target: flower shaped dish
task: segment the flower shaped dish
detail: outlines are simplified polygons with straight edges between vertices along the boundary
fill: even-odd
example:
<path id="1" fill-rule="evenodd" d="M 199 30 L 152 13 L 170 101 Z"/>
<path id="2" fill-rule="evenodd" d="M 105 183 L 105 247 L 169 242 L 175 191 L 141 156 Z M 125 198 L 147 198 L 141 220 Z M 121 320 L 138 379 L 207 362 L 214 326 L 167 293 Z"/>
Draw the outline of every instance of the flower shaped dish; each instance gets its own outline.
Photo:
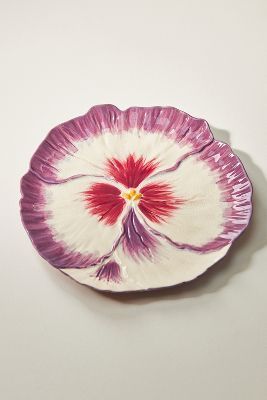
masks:
<path id="1" fill-rule="evenodd" d="M 168 286 L 191 280 L 201 274 L 225 255 L 233 242 L 249 224 L 252 208 L 251 200 L 252 186 L 241 163 L 228 145 L 215 140 L 206 121 L 193 117 L 173 107 L 133 107 L 123 111 L 111 105 L 94 106 L 84 115 L 54 127 L 32 157 L 30 168 L 21 181 L 21 214 L 24 225 L 35 247 L 43 258 L 52 265 L 79 282 L 98 289 L 118 292 L 142 290 Z"/>

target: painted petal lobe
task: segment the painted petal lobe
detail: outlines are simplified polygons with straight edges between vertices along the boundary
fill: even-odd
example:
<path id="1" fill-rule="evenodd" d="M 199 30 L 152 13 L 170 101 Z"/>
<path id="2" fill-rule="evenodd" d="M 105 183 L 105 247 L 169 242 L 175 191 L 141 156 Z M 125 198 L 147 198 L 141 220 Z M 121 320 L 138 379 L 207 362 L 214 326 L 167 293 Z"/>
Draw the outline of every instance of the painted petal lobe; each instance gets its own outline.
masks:
<path id="1" fill-rule="evenodd" d="M 99 216 L 93 215 L 88 211 L 86 199 L 84 197 L 84 192 L 97 182 L 102 183 L 99 178 L 93 178 L 85 177 L 69 181 L 63 184 L 48 184 L 38 179 L 31 171 L 22 178 L 22 191 L 23 197 L 21 201 L 21 213 L 23 222 L 36 248 L 43 257 L 54 266 L 62 268 L 83 268 L 96 263 L 102 257 L 112 251 L 114 245 L 121 234 L 122 229 L 121 227 L 122 215 L 111 225 L 107 225 L 103 221 L 99 221 Z"/>
<path id="2" fill-rule="evenodd" d="M 183 203 L 174 211 L 169 219 L 159 224 L 147 218 L 147 225 L 156 230 L 171 241 L 180 245 L 186 244 L 200 251 L 213 251 L 229 244 L 244 230 L 248 223 L 251 212 L 251 186 L 239 159 L 231 151 L 230 147 L 219 142 L 213 142 L 200 153 L 186 159 L 175 171 L 165 173 L 160 177 L 167 183 L 172 186 L 176 196 L 183 199 Z M 156 177 L 150 181 L 157 183 Z"/>

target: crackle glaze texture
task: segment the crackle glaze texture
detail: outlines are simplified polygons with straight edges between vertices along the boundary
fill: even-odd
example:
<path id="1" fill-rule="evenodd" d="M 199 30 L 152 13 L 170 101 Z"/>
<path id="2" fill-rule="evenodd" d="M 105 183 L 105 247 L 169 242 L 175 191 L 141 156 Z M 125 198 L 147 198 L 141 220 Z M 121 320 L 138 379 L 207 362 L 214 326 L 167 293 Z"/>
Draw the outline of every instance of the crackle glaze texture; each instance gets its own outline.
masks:
<path id="1" fill-rule="evenodd" d="M 174 285 L 195 278 L 224 256 L 233 242 L 247 226 L 251 215 L 251 184 L 240 161 L 227 144 L 215 140 L 205 120 L 195 118 L 173 107 L 132 107 L 123 112 L 112 105 L 94 106 L 84 115 L 54 127 L 32 157 L 29 170 L 21 182 L 21 214 L 24 225 L 35 247 L 43 258 L 51 264 L 79 282 L 99 289 L 119 292 L 141 290 Z"/>

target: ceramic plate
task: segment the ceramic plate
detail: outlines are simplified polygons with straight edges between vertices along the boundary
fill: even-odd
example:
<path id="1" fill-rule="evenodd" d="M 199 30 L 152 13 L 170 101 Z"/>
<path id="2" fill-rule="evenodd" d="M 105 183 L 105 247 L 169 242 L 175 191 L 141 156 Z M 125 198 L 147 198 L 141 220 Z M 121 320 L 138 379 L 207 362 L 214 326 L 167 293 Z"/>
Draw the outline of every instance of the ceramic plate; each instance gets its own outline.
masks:
<path id="1" fill-rule="evenodd" d="M 94 106 L 84 115 L 53 128 L 32 157 L 29 170 L 21 182 L 21 214 L 24 225 L 36 249 L 45 260 L 80 283 L 99 289 L 117 292 L 142 290 L 170 286 L 194 279 L 223 257 L 233 242 L 248 225 L 251 214 L 251 184 L 241 162 L 228 145 L 215 140 L 206 121 L 193 117 L 173 107 L 133 107 L 123 111 L 111 105 Z"/>

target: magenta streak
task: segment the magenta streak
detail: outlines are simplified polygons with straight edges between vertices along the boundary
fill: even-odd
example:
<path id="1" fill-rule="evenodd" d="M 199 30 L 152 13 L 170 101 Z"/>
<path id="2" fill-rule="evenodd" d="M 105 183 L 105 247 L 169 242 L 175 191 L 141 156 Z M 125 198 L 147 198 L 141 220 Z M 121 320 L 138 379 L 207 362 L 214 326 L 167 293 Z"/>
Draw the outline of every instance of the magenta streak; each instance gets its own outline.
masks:
<path id="1" fill-rule="evenodd" d="M 141 222 L 139 220 L 136 214 L 133 209 L 131 209 L 123 220 L 123 234 L 121 238 L 122 242 L 122 247 L 124 251 L 136 259 L 144 257 L 151 258 L 155 252 L 158 242 L 154 235 L 151 235 Z"/>
<path id="2" fill-rule="evenodd" d="M 105 264 L 99 267 L 94 275 L 94 276 L 100 280 L 112 281 L 116 283 L 120 283 L 121 279 L 121 272 L 119 264 L 116 262 L 111 260 Z"/>
<path id="3" fill-rule="evenodd" d="M 129 216 L 133 230 L 134 233 L 138 238 L 141 243 L 141 247 L 142 245 L 144 248 L 143 250 L 149 254 L 151 253 L 151 249 L 147 246 L 143 238 L 143 235 L 139 233 L 138 228 L 136 225 L 136 222 L 135 222 L 133 213 L 132 212 Z M 132 242 L 132 235 L 130 231 L 130 227 L 128 225 L 125 230 L 125 234 L 128 238 L 128 240 Z M 133 248 L 137 247 L 139 246 L 133 246 Z"/>
<path id="4" fill-rule="evenodd" d="M 134 229 L 134 231 L 139 238 L 141 242 L 146 249 L 149 255 L 150 253 L 151 255 L 151 250 L 146 244 L 144 240 L 142 235 L 138 232 L 138 225 L 137 227 L 136 222 L 133 217 L 135 216 L 131 215 L 132 224 Z"/>
<path id="5" fill-rule="evenodd" d="M 49 146 L 54 150 L 58 152 L 60 152 L 61 155 L 62 153 L 63 158 L 67 153 L 69 156 L 76 157 L 67 149 L 63 149 L 65 148 L 58 144 L 57 146 L 52 143 L 51 142 L 47 137 L 42 144 L 47 144 Z M 75 147 L 73 143 L 69 142 L 73 147 Z"/>

